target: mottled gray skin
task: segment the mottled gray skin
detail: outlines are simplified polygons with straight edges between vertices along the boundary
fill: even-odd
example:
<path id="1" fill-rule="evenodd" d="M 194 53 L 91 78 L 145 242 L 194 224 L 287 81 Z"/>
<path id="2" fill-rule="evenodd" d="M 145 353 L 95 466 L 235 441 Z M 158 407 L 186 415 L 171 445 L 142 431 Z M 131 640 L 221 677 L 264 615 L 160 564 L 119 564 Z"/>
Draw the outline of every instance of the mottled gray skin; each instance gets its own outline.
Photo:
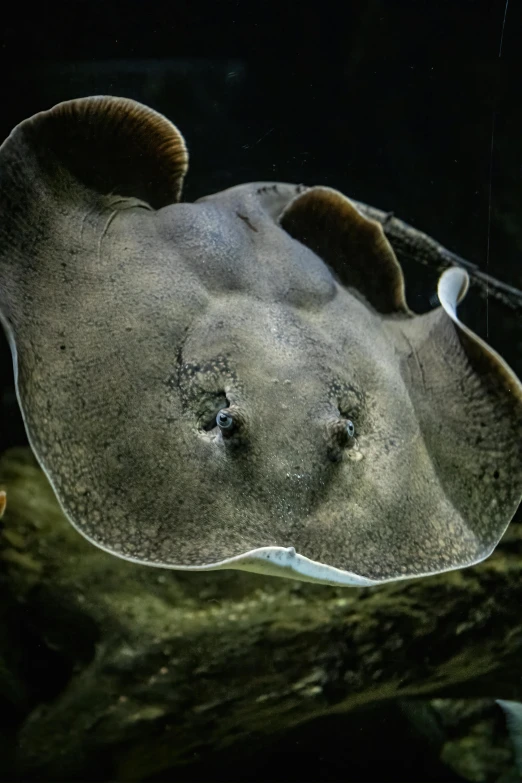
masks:
<path id="1" fill-rule="evenodd" d="M 72 523 L 96 544 L 126 558 L 173 567 L 209 566 L 264 546 L 292 547 L 309 559 L 380 581 L 442 571 L 476 562 L 493 550 L 519 503 L 522 492 L 521 423 L 522 397 L 517 379 L 495 357 L 464 335 L 441 308 L 415 317 L 403 303 L 401 270 L 382 235 L 340 196 L 326 189 L 306 190 L 292 185 L 253 183 L 199 201 L 161 206 L 98 192 L 65 167 L 54 169 L 39 161 L 31 168 L 23 136 L 5 143 L 0 161 L 0 186 L 24 188 L 22 209 L 14 196 L 3 200 L 0 310 L 18 363 L 17 389 L 31 444 Z M 213 421 L 221 408 L 230 409 L 238 426 L 228 439 Z M 358 257 L 357 287 L 350 286 L 350 253 Z M 349 230 L 335 253 L 339 214 Z M 355 438 L 345 438 L 346 419 L 354 422 Z M 321 214 L 321 231 L 314 227 L 315 205 Z"/>

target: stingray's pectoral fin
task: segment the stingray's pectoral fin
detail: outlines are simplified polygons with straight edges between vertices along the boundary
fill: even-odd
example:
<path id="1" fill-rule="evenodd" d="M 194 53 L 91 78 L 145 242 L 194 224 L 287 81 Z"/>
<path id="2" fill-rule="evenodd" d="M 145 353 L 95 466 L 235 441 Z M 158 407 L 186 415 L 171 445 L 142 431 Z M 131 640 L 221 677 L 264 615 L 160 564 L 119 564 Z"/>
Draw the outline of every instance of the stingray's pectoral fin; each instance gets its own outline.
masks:
<path id="1" fill-rule="evenodd" d="M 405 298 L 403 272 L 395 254 L 383 231 L 381 224 L 362 215 L 350 200 L 338 191 L 325 187 L 312 187 L 299 194 L 289 203 L 280 216 L 280 225 L 293 237 L 309 247 L 329 265 L 344 285 L 358 292 L 381 314 L 409 313 Z"/>
<path id="2" fill-rule="evenodd" d="M 378 528 L 382 555 L 363 572 L 364 565 L 347 563 L 350 569 L 368 576 L 387 579 L 439 572 L 468 565 L 486 558 L 498 543 L 522 498 L 522 384 L 501 357 L 457 318 L 457 307 L 468 290 L 468 275 L 460 267 L 447 270 L 440 279 L 438 295 L 442 307 L 424 315 L 416 316 L 407 307 L 402 269 L 379 223 L 365 216 L 345 196 L 329 188 L 314 187 L 296 195 L 283 210 L 278 222 L 291 236 L 314 251 L 334 270 L 340 282 L 361 296 L 383 317 L 383 328 L 399 338 L 396 350 L 390 350 L 389 365 L 397 362 L 419 426 L 416 448 L 419 461 L 412 463 L 405 489 L 400 547 L 393 554 L 392 524 Z M 361 551 L 377 546 L 372 534 L 360 534 Z M 401 422 L 398 415 L 395 435 L 401 436 Z M 381 468 L 374 482 L 384 481 Z M 388 452 L 393 455 L 399 439 Z M 393 494 L 391 479 L 387 494 Z"/>
<path id="3" fill-rule="evenodd" d="M 107 96 L 94 96 L 61 103 L 22 122 L 15 128 L 0 149 L 0 165 L 3 192 L 19 186 L 24 175 L 31 178 L 36 186 L 35 199 L 41 194 L 41 188 L 47 184 L 49 194 L 61 188 L 63 198 L 71 196 L 70 187 L 74 181 L 88 189 L 104 195 L 113 194 L 138 198 L 158 208 L 178 201 L 188 162 L 188 156 L 184 140 L 178 129 L 159 113 L 130 99 Z"/>
<path id="4" fill-rule="evenodd" d="M 28 299 L 27 285 L 34 283 L 34 271 L 41 277 L 54 274 L 58 256 L 64 253 L 77 256 L 82 252 L 82 220 L 92 213 L 115 210 L 144 204 L 154 210 L 178 201 L 188 163 L 188 154 L 182 135 L 174 125 L 159 113 L 132 100 L 107 96 L 96 96 L 64 102 L 47 111 L 39 113 L 19 124 L 0 147 L 0 312 L 6 322 L 16 318 L 21 302 Z M 60 257 L 62 269 L 68 264 Z"/>
<path id="5" fill-rule="evenodd" d="M 462 520 L 470 536 L 455 535 L 455 525 L 448 525 L 448 538 L 452 538 L 454 567 L 480 561 L 489 555 L 498 543 L 521 501 L 522 495 L 522 383 L 495 350 L 458 319 L 457 307 L 467 293 L 469 281 L 467 273 L 462 268 L 452 267 L 441 275 L 437 295 L 442 306 L 428 313 L 391 323 L 390 328 L 398 331 L 405 340 L 403 346 L 402 373 L 415 409 L 422 434 L 443 497 L 453 506 L 456 519 Z"/>

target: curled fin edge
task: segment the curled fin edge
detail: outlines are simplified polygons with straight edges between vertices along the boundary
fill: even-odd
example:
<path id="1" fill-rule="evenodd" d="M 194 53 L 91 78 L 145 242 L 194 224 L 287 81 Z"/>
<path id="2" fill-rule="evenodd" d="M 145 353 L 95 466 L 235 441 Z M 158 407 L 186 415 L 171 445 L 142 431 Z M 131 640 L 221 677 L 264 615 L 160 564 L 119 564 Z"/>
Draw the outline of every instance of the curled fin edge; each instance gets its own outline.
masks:
<path id="1" fill-rule="evenodd" d="M 509 385 L 509 389 L 522 403 L 522 384 L 505 360 L 489 345 L 473 331 L 460 321 L 457 314 L 457 305 L 461 303 L 466 295 L 469 288 L 469 275 L 463 268 L 454 266 L 445 270 L 438 281 L 437 294 L 442 307 L 446 313 L 461 332 L 476 346 L 482 348 L 488 356 L 497 363 Z"/>

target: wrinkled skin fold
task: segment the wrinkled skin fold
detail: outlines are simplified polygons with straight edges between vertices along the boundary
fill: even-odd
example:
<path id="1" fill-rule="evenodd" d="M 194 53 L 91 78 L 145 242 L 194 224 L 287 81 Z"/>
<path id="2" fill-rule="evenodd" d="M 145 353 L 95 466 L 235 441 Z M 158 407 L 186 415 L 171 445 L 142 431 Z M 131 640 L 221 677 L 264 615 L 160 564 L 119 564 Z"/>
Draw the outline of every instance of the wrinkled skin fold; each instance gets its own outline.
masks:
<path id="1" fill-rule="evenodd" d="M 71 523 L 94 544 L 118 556 L 151 565 L 183 569 L 241 568 L 326 583 L 366 585 L 442 572 L 476 563 L 492 553 L 522 497 L 522 386 L 500 356 L 457 320 L 457 305 L 467 291 L 467 274 L 457 267 L 446 271 L 438 284 L 441 306 L 424 315 L 414 315 L 407 306 L 401 268 L 379 225 L 363 216 L 345 196 L 329 188 L 253 182 L 189 203 L 179 201 L 188 158 L 182 135 L 165 117 L 132 101 L 107 96 L 68 101 L 21 123 L 0 148 L 0 315 L 12 349 L 18 397 L 30 443 Z"/>

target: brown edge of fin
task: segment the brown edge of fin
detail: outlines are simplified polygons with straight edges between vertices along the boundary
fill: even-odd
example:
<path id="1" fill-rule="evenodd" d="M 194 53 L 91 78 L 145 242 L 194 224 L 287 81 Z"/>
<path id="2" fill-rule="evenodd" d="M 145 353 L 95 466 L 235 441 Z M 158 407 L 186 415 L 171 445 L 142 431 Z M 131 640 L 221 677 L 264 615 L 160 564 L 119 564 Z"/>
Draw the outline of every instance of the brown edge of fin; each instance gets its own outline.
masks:
<path id="1" fill-rule="evenodd" d="M 292 200 L 281 214 L 280 226 L 296 239 L 309 247 L 331 267 L 343 284 L 358 291 L 377 311 L 385 315 L 401 314 L 407 316 L 413 315 L 406 304 L 404 278 L 401 265 L 385 235 L 381 224 L 364 216 L 349 199 L 335 189 L 320 186 L 307 189 Z"/>
<path id="2" fill-rule="evenodd" d="M 12 148 L 16 152 L 16 144 L 20 145 L 23 153 L 35 156 L 40 167 L 49 178 L 56 177 L 56 163 L 86 187 L 104 195 L 113 194 L 141 199 L 156 209 L 179 201 L 184 177 L 188 167 L 188 153 L 182 134 L 169 120 L 159 113 L 131 99 L 108 96 L 93 96 L 63 102 L 24 121 L 15 128 L 0 150 L 0 156 L 8 156 Z M 23 162 L 23 156 L 14 154 L 19 164 Z"/>

